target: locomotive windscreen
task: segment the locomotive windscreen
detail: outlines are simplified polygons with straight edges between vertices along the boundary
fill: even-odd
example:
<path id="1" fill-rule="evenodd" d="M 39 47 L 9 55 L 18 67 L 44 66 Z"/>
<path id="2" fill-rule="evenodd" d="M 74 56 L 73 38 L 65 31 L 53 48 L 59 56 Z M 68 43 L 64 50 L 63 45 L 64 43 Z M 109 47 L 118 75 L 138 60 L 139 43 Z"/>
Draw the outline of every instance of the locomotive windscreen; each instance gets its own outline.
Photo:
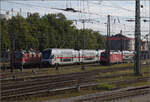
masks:
<path id="1" fill-rule="evenodd" d="M 22 53 L 20 52 L 18 52 L 14 55 L 16 55 L 16 59 L 18 59 L 22 58 Z"/>
<path id="2" fill-rule="evenodd" d="M 109 54 L 110 53 L 102 52 L 101 55 L 101 57 L 106 58 L 108 58 Z"/>
<path id="3" fill-rule="evenodd" d="M 45 50 L 47 51 L 43 51 L 42 54 L 42 58 L 45 59 L 49 59 L 51 54 L 51 50 Z"/>

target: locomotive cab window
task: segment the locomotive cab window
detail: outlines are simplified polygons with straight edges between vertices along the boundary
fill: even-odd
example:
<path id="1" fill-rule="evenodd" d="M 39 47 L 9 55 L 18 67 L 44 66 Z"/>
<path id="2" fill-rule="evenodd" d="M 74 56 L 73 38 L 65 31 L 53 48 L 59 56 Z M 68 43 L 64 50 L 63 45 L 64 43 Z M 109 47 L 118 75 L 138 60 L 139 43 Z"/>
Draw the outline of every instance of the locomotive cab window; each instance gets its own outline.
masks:
<path id="1" fill-rule="evenodd" d="M 16 57 L 17 59 L 22 58 L 22 53 L 16 53 Z"/>
<path id="2" fill-rule="evenodd" d="M 50 59 L 49 58 L 51 54 L 51 50 L 45 50 L 47 51 L 43 51 L 42 54 L 42 58 L 46 59 Z"/>

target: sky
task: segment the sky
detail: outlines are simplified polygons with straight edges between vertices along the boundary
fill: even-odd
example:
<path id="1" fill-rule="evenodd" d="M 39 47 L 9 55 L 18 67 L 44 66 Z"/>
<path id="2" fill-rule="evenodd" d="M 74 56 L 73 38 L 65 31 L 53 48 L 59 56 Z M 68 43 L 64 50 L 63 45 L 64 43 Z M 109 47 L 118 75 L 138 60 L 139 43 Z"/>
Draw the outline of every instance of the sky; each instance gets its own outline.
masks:
<path id="1" fill-rule="evenodd" d="M 128 22 L 125 20 L 131 20 L 135 19 L 135 1 L 133 0 L 84 0 L 41 0 L 43 1 L 37 0 L 25 0 L 27 1 L 19 0 L 4 0 L 6 1 L 1 1 L 1 13 L 5 13 L 7 11 L 11 11 L 12 7 L 14 12 L 13 15 L 16 15 L 16 13 L 21 11 L 21 15 L 25 17 L 27 16 L 27 12 L 29 12 L 33 13 L 37 12 L 42 16 L 49 13 L 62 13 L 66 16 L 68 20 L 73 20 L 76 27 L 80 29 L 83 29 L 83 24 L 80 19 L 85 19 L 85 28 L 89 28 L 99 32 L 104 35 L 108 34 L 107 33 L 107 24 L 106 26 L 107 20 L 107 16 L 111 14 L 111 35 L 114 35 L 118 33 L 122 30 L 124 35 L 132 37 L 134 37 L 135 22 Z M 149 15 L 150 9 L 150 1 L 148 0 L 141 0 L 141 5 L 143 5 L 143 8 L 141 8 L 141 30 L 142 36 L 143 36 L 149 33 L 149 28 L 150 22 L 143 22 L 144 19 L 149 20 L 150 20 L 150 13 Z M 68 11 L 58 10 L 59 9 L 64 9 L 66 8 L 73 8 L 76 10 L 84 12 L 85 13 L 66 12 Z"/>

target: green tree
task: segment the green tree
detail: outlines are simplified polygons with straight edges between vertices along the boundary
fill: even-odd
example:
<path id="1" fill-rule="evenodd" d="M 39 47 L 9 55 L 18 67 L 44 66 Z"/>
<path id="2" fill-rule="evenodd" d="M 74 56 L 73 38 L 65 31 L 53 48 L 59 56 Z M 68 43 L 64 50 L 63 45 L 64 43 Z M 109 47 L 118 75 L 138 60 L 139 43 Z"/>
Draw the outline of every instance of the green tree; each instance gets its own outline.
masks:
<path id="1" fill-rule="evenodd" d="M 10 43 L 8 31 L 8 23 L 6 19 L 1 19 L 0 26 L 0 36 L 1 40 L 0 41 L 1 41 L 1 45 L 0 50 L 6 50 L 10 49 Z"/>
<path id="2" fill-rule="evenodd" d="M 1 30 L 2 28 L 1 35 L 1 41 L 2 41 L 1 45 L 1 49 L 5 46 L 7 46 L 7 48 L 10 48 L 11 39 L 9 39 L 13 36 L 15 38 L 16 44 L 16 50 L 23 49 L 28 50 L 26 49 L 31 49 L 42 50 L 46 48 L 65 48 L 82 49 L 83 47 L 83 40 L 85 37 L 85 49 L 104 49 L 105 47 L 105 41 L 104 36 L 103 36 L 97 32 L 90 29 L 78 29 L 74 26 L 72 21 L 66 19 L 66 17 L 62 14 L 61 13 L 55 14 L 48 14 L 41 17 L 40 16 L 38 13 L 34 13 L 29 15 L 25 18 L 19 15 L 12 17 L 12 19 L 8 20 L 4 20 L 4 18 L 1 22 Z"/>

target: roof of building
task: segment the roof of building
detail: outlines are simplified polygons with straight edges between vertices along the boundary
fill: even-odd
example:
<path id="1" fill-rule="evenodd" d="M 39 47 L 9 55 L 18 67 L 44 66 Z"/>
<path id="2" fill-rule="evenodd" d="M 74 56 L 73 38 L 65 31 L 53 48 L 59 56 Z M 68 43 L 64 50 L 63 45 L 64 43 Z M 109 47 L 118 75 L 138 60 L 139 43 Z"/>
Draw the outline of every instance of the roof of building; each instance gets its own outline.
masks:
<path id="1" fill-rule="evenodd" d="M 108 40 L 133 40 L 133 38 L 130 38 L 123 35 L 119 33 L 119 34 L 114 35 L 108 38 Z"/>

